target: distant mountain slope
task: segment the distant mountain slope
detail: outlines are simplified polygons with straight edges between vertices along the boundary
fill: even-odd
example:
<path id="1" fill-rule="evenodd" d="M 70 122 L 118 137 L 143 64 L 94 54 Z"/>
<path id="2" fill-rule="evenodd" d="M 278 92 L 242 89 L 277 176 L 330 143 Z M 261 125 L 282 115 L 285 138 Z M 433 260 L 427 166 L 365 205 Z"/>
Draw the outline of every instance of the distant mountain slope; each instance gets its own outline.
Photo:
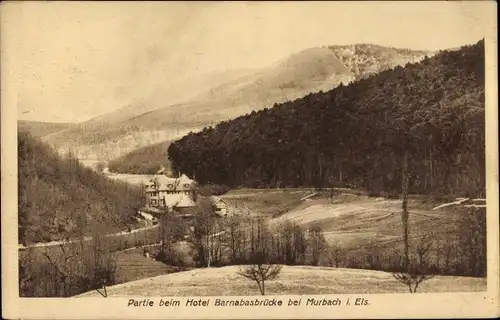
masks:
<path id="1" fill-rule="evenodd" d="M 67 130 L 44 136 L 43 140 L 47 142 L 60 152 L 65 153 L 72 151 L 78 158 L 107 160 L 134 150 L 155 141 L 163 141 L 172 136 L 177 137 L 187 133 L 191 128 L 184 130 L 180 129 L 173 132 L 165 132 L 161 130 L 156 130 L 148 123 L 144 123 L 138 126 L 127 122 L 140 115 L 149 113 L 166 105 L 176 106 L 181 102 L 192 98 L 206 91 L 212 86 L 232 80 L 247 74 L 253 71 L 243 69 L 203 75 L 196 78 L 180 80 L 175 83 L 160 83 L 150 88 L 139 86 L 129 94 L 131 98 L 130 103 L 114 111 L 77 124 Z M 158 69 L 151 72 L 158 73 Z"/>
<path id="2" fill-rule="evenodd" d="M 273 104 L 296 99 L 312 92 L 329 90 L 342 83 L 346 84 L 368 73 L 383 70 L 392 66 L 424 58 L 429 53 L 418 51 L 399 51 L 389 48 L 380 47 L 376 50 L 354 52 L 354 57 L 363 54 L 358 58 L 346 59 L 349 54 L 326 48 L 311 48 L 297 53 L 269 67 L 260 70 L 235 72 L 226 76 L 216 77 L 205 82 L 205 90 L 198 90 L 195 84 L 192 95 L 186 94 L 181 98 L 172 100 L 167 90 L 161 90 L 167 84 L 158 84 L 156 90 L 152 94 L 117 111 L 89 121 L 69 129 L 47 136 L 43 139 L 58 149 L 66 151 L 72 148 L 78 157 L 112 159 L 147 145 L 178 138 L 192 131 L 196 131 L 206 126 L 264 108 Z M 363 68 L 352 63 L 359 60 L 363 62 Z M 379 56 L 370 58 L 370 54 Z M 395 61 L 384 61 L 388 59 Z"/>
<path id="3" fill-rule="evenodd" d="M 58 131 L 65 130 L 75 124 L 71 123 L 62 123 L 40 122 L 36 121 L 18 120 L 18 129 L 23 131 L 28 132 L 34 137 L 41 137 Z"/>
<path id="4" fill-rule="evenodd" d="M 419 62 L 423 57 L 435 55 L 433 51 L 419 51 L 386 47 L 370 44 L 355 44 L 357 45 L 337 46 L 330 46 L 329 48 L 349 70 L 354 76 L 355 81 L 367 77 L 373 74 L 402 65 Z"/>
<path id="5" fill-rule="evenodd" d="M 125 183 L 116 182 L 96 173 L 92 169 L 83 167 L 75 158 L 61 158 L 51 149 L 25 132 L 19 132 L 18 139 L 19 221 L 19 242 L 27 244 L 39 242 L 46 242 L 84 235 L 99 231 L 105 233 L 120 230 L 135 223 L 136 208 L 142 205 L 142 191 Z"/>
<path id="6" fill-rule="evenodd" d="M 320 186 L 337 181 L 346 182 L 373 191 L 399 192 L 404 158 L 408 159 L 410 174 L 410 192 L 421 193 L 438 192 L 442 193 L 455 192 L 484 196 L 485 187 L 484 86 L 484 40 L 475 45 L 463 47 L 460 51 L 444 52 L 415 64 L 384 71 L 346 86 L 341 86 L 330 91 L 317 93 L 234 119 L 186 136 L 170 145 L 169 154 L 174 170 L 193 173 L 200 183 L 212 183 L 250 187 Z"/>

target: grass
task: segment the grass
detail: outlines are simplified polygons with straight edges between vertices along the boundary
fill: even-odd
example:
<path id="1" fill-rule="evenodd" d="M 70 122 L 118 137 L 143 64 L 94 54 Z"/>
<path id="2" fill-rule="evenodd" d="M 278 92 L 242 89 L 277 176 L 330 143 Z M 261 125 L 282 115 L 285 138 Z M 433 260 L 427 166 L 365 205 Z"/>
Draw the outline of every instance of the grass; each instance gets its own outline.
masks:
<path id="1" fill-rule="evenodd" d="M 394 257 L 394 248 L 401 248 L 401 204 L 399 200 L 361 196 L 347 192 L 330 199 L 329 195 L 312 189 L 291 189 L 257 190 L 246 189 L 231 191 L 222 196 L 229 204 L 242 204 L 249 207 L 253 212 L 266 215 L 272 223 L 292 220 L 307 228 L 315 224 L 320 225 L 328 242 L 342 248 L 339 268 L 295 266 L 285 266 L 279 279 L 269 282 L 266 290 L 267 294 L 305 294 L 406 292 L 407 288 L 394 280 L 391 274 L 381 271 L 354 269 L 359 268 L 386 270 Z M 109 287 L 109 296 L 132 295 L 176 295 L 180 296 L 197 295 L 255 295 L 259 293 L 256 284 L 237 275 L 238 267 L 208 268 L 179 272 L 181 268 L 170 266 L 143 256 L 143 248 L 113 252 L 117 267 L 115 285 Z M 411 233 L 437 231 L 441 235 L 447 235 L 460 214 L 449 208 L 430 210 L 437 204 L 414 199 L 409 202 Z M 485 289 L 486 279 L 452 276 L 438 276 L 421 286 L 421 292 L 477 291 Z M 159 227 L 147 230 L 105 238 L 113 251 L 158 242 Z M 175 250 L 181 258 L 172 262 L 180 261 L 189 266 L 192 259 L 189 245 L 184 241 L 176 243 Z M 329 250 L 322 258 L 321 265 L 333 266 Z M 378 255 L 381 261 L 378 266 L 367 259 L 371 255 Z M 98 292 L 91 292 L 83 295 L 98 296 Z M 52 247 L 48 249 L 58 252 L 60 248 Z M 35 248 L 41 254 L 45 248 Z M 152 253 L 159 248 L 150 248 Z M 463 258 L 458 254 L 457 259 Z"/>
<path id="2" fill-rule="evenodd" d="M 277 217 L 298 207 L 303 203 L 302 198 L 315 192 L 313 189 L 241 189 L 237 190 L 232 190 L 221 197 L 232 207 L 244 206 L 248 208 L 253 214 L 271 217 Z"/>
<path id="3" fill-rule="evenodd" d="M 116 283 L 118 284 L 151 277 L 177 272 L 178 268 L 164 264 L 153 259 L 145 257 L 143 254 L 143 249 L 133 249 L 124 251 L 117 252 L 113 255 L 117 265 L 116 274 Z"/>
<path id="4" fill-rule="evenodd" d="M 266 283 L 266 291 L 268 295 L 337 294 L 404 293 L 408 292 L 407 288 L 395 280 L 390 273 L 380 271 L 301 266 L 284 266 L 281 273 L 277 279 Z M 112 297 L 127 296 L 223 296 L 246 295 L 258 295 L 259 293 L 256 283 L 250 281 L 237 274 L 239 267 L 234 265 L 229 267 L 197 269 L 140 280 L 108 287 L 108 295 Z M 486 279 L 480 278 L 438 276 L 426 282 L 422 283 L 419 292 L 455 292 L 482 291 L 486 290 Z M 100 294 L 96 292 L 88 292 L 78 297 L 95 297 Z"/>
<path id="5" fill-rule="evenodd" d="M 336 196 L 333 201 L 326 199 L 316 199 L 302 204 L 279 217 L 271 220 L 271 224 L 291 220 L 307 228 L 318 223 L 329 242 L 339 244 L 346 248 L 355 248 L 372 243 L 383 242 L 400 239 L 402 235 L 401 218 L 401 201 L 382 198 L 375 198 L 345 194 L 340 196 Z M 410 218 L 410 228 L 414 234 L 438 231 L 443 236 L 449 232 L 454 220 L 458 218 L 458 213 L 452 210 L 431 210 L 432 204 L 422 205 L 419 200 L 410 200 L 409 204 Z M 440 228 L 436 231 L 435 224 L 439 222 Z"/>
<path id="6" fill-rule="evenodd" d="M 340 246 L 346 255 L 339 266 L 346 267 L 347 257 L 365 257 L 368 252 L 376 253 L 386 249 L 389 253 L 401 246 L 401 201 L 380 197 L 376 198 L 351 194 L 336 195 L 332 200 L 323 194 L 304 200 L 300 200 L 316 191 L 309 189 L 277 190 L 255 190 L 248 189 L 229 192 L 222 197 L 231 205 L 238 204 L 247 206 L 252 212 L 267 215 L 272 225 L 290 219 L 308 228 L 316 223 L 320 225 L 328 242 Z M 110 287 L 108 291 L 111 296 L 129 295 L 170 295 L 174 296 L 253 295 L 259 294 L 255 284 L 237 275 L 238 266 L 199 269 L 167 275 L 173 271 L 167 266 L 160 267 L 155 261 L 142 257 L 142 252 L 136 252 L 132 260 L 138 262 L 126 265 L 120 271 L 120 283 L 134 279 L 147 278 Z M 297 266 L 284 266 L 283 272 L 277 280 L 269 282 L 266 290 L 267 294 L 319 294 L 342 293 L 386 293 L 407 292 L 407 288 L 395 280 L 390 273 L 381 271 L 340 268 Z M 418 199 L 409 200 L 411 236 L 418 236 L 418 233 L 436 231 L 444 237 L 450 234 L 454 221 L 459 218 L 459 213 L 448 208 L 434 211 L 430 209 L 437 203 L 424 202 Z M 486 279 L 454 276 L 438 276 L 421 285 L 420 292 L 482 291 L 486 289 Z M 285 210 L 278 216 L 273 216 L 277 207 Z M 94 296 L 93 292 L 83 296 Z"/>

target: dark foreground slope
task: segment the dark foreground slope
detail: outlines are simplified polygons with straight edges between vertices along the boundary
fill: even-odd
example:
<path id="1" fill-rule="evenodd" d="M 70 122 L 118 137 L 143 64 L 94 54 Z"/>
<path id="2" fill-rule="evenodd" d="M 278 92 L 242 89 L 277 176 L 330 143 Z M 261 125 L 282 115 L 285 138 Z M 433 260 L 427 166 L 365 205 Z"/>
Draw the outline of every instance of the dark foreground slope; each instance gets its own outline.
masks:
<path id="1" fill-rule="evenodd" d="M 201 184 L 209 182 L 238 186 L 260 187 L 291 186 L 322 186 L 340 181 L 374 191 L 396 192 L 400 189 L 402 165 L 407 156 L 410 175 L 410 192 L 427 193 L 431 192 L 483 195 L 485 187 L 484 147 L 484 41 L 450 52 L 445 51 L 417 63 L 395 68 L 329 91 L 310 94 L 303 98 L 239 117 L 188 135 L 170 145 L 168 152 L 174 169 L 194 175 Z"/>
<path id="2" fill-rule="evenodd" d="M 142 203 L 142 194 L 141 190 L 122 183 L 110 180 L 81 165 L 76 159 L 70 157 L 62 158 L 47 146 L 27 133 L 20 132 L 18 136 L 19 220 L 19 242 L 25 244 L 55 240 L 60 240 L 85 234 L 116 231 L 133 224 L 136 209 Z"/>

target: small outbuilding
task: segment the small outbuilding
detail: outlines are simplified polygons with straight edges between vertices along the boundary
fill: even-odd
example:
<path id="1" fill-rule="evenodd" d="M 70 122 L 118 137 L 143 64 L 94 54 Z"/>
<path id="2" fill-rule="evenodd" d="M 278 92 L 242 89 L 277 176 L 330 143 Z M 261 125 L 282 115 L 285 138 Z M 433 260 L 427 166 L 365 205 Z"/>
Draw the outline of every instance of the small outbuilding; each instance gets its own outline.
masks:
<path id="1" fill-rule="evenodd" d="M 212 196 L 211 199 L 213 209 L 215 213 L 219 215 L 224 216 L 228 214 L 228 205 L 222 198 L 214 196 Z"/>

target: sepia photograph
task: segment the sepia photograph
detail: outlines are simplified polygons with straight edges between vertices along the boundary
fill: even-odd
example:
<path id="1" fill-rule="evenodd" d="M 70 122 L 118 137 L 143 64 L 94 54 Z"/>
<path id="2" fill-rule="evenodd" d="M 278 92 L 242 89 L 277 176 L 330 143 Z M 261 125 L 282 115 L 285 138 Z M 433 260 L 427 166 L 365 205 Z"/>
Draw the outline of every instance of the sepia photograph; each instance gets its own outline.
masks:
<path id="1" fill-rule="evenodd" d="M 145 317 L 156 318 L 252 318 L 253 309 L 258 317 L 311 318 L 425 316 L 426 296 L 433 308 L 440 308 L 434 297 L 444 298 L 443 310 L 428 316 L 460 315 L 460 294 L 490 306 L 462 307 L 498 317 L 498 139 L 496 3 L 487 1 L 441 2 L 78 2 L 7 1 L 1 5 L 2 135 L 2 278 L 11 282 L 2 286 L 12 297 L 1 302 L 10 310 L 8 317 L 37 318 L 87 318 L 87 312 L 110 305 L 101 318 Z M 398 303 L 389 303 L 392 295 L 413 306 L 414 314 L 406 313 Z M 41 309 L 45 303 L 56 303 L 50 312 Z"/>

